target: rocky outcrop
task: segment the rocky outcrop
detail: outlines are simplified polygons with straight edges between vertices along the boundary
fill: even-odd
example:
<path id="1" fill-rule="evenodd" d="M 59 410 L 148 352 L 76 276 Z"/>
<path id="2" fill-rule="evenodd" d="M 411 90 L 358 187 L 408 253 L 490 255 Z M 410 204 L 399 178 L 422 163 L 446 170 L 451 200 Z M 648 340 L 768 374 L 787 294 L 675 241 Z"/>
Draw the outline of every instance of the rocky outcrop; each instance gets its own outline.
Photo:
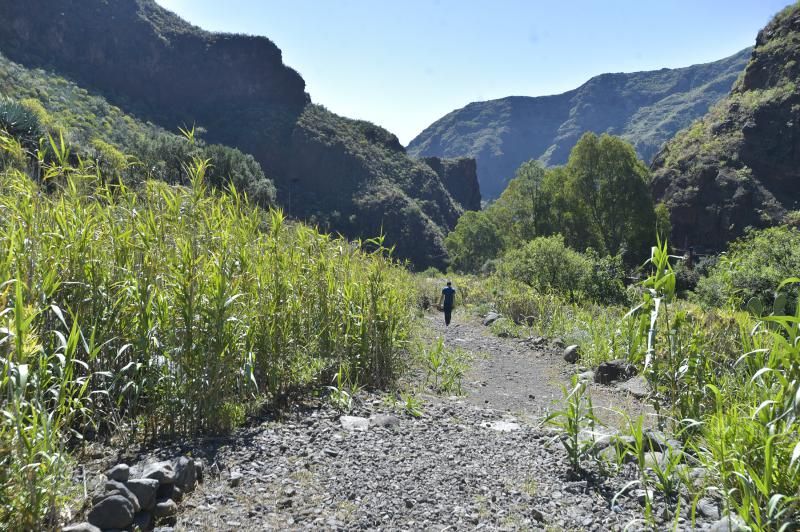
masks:
<path id="1" fill-rule="evenodd" d="M 520 164 L 531 159 L 537 159 L 547 165 L 558 165 L 566 162 L 571 149 L 585 132 L 608 133 L 621 136 L 634 145 L 640 157 L 649 162 L 665 141 L 704 113 L 716 102 L 725 96 L 744 67 L 750 54 L 749 49 L 716 62 L 683 68 L 631 73 L 604 74 L 593 78 L 577 89 L 558 95 L 538 97 L 515 96 L 483 102 L 474 102 L 439 119 L 412 140 L 408 147 L 409 153 L 418 157 L 472 157 L 476 159 L 481 193 L 484 199 L 493 199 L 500 195 Z"/>
<path id="2" fill-rule="evenodd" d="M 714 251 L 723 250 L 727 242 L 743 234 L 747 227 L 759 228 L 781 223 L 788 211 L 800 209 L 800 95 L 796 82 L 800 77 L 800 7 L 796 4 L 783 10 L 758 35 L 752 55 L 744 73 L 729 95 L 689 128 L 680 132 L 658 155 L 653 164 L 653 192 L 655 197 L 666 204 L 670 210 L 673 229 L 672 238 L 676 245 Z"/>
<path id="3" fill-rule="evenodd" d="M 283 64 L 281 52 L 268 38 L 210 33 L 193 26 L 149 0 L 32 0 L 0 3 L 0 51 L 25 66 L 50 68 L 105 96 L 111 103 L 172 131 L 192 123 L 202 127 L 204 140 L 231 146 L 253 155 L 277 188 L 278 201 L 289 214 L 348 237 L 376 237 L 383 231 L 387 245 L 395 245 L 395 256 L 410 260 L 418 268 L 447 266 L 447 254 L 442 241 L 463 210 L 434 169 L 408 156 L 395 135 L 372 123 L 342 118 L 310 102 L 301 75 Z M 475 197 L 464 195 L 472 204 Z"/>
<path id="4" fill-rule="evenodd" d="M 481 196 L 477 173 L 477 166 L 474 158 L 443 159 L 438 157 L 427 157 L 422 160 L 435 171 L 452 197 L 466 210 L 481 210 Z"/>

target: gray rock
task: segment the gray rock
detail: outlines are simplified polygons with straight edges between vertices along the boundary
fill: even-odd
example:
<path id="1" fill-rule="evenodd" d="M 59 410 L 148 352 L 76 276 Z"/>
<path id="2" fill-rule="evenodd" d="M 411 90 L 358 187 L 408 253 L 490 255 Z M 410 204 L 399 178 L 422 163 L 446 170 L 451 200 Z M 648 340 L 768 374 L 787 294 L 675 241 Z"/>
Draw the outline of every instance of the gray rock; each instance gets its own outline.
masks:
<path id="1" fill-rule="evenodd" d="M 122 529 L 127 527 L 133 522 L 134 514 L 134 507 L 131 501 L 127 498 L 119 494 L 115 494 L 103 499 L 92 508 L 88 515 L 88 521 L 93 525 L 102 529 Z"/>
<path id="2" fill-rule="evenodd" d="M 719 520 L 720 518 L 720 512 L 715 500 L 705 497 L 699 500 L 697 504 L 697 510 L 704 516 L 710 519 Z"/>
<path id="3" fill-rule="evenodd" d="M 649 490 L 641 489 L 636 489 L 631 492 L 631 496 L 639 502 L 639 504 L 644 505 L 646 504 L 648 497 L 652 501 L 655 494 L 653 490 L 647 489 Z"/>
<path id="4" fill-rule="evenodd" d="M 81 523 L 73 524 L 62 528 L 62 532 L 102 532 L 100 528 L 87 522 L 83 522 Z"/>
<path id="5" fill-rule="evenodd" d="M 156 496 L 157 500 L 171 499 L 179 503 L 183 498 L 183 491 L 174 484 L 165 484 L 159 486 Z"/>
<path id="6" fill-rule="evenodd" d="M 572 364 L 576 363 L 580 360 L 581 356 L 580 347 L 577 345 L 571 345 L 566 347 L 563 354 L 563 357 L 565 361 Z"/>
<path id="7" fill-rule="evenodd" d="M 108 479 L 120 482 L 125 482 L 129 479 L 130 475 L 130 467 L 126 464 L 119 464 L 106 471 L 105 475 Z"/>
<path id="8" fill-rule="evenodd" d="M 113 495 L 122 495 L 121 491 L 115 490 L 106 490 L 104 489 L 99 492 L 95 494 L 92 499 L 92 505 L 96 505 L 104 499 Z"/>
<path id="9" fill-rule="evenodd" d="M 172 464 L 168 461 L 164 461 L 147 465 L 142 474 L 142 478 L 149 478 L 158 480 L 160 484 L 170 484 L 175 482 L 175 471 Z"/>
<path id="10" fill-rule="evenodd" d="M 589 370 L 581 373 L 577 374 L 577 378 L 579 382 L 590 382 L 594 381 L 594 377 L 595 375 L 594 371 Z"/>
<path id="11" fill-rule="evenodd" d="M 202 483 L 203 481 L 204 465 L 202 461 L 203 460 L 195 459 L 194 461 L 197 478 L 198 483 Z"/>
<path id="12" fill-rule="evenodd" d="M 632 377 L 636 374 L 636 370 L 634 366 L 622 359 L 617 359 L 610 361 L 601 363 L 595 372 L 595 382 L 603 384 L 609 384 L 615 381 L 626 380 Z"/>
<path id="13" fill-rule="evenodd" d="M 382 414 L 374 414 L 369 419 L 369 425 L 372 427 L 393 427 L 399 425 L 400 421 L 398 417 L 392 415 Z"/>
<path id="14" fill-rule="evenodd" d="M 644 464 L 646 468 L 657 469 L 661 468 L 664 461 L 664 454 L 660 452 L 656 451 L 651 451 L 644 454 Z"/>
<path id="15" fill-rule="evenodd" d="M 483 321 L 483 325 L 488 326 L 495 322 L 496 321 L 501 317 L 501 315 L 495 312 L 490 312 L 484 317 Z"/>
<path id="16" fill-rule="evenodd" d="M 620 383 L 617 385 L 619 389 L 623 390 L 637 398 L 645 398 L 650 392 L 650 388 L 645 376 L 640 375 Z"/>
<path id="17" fill-rule="evenodd" d="M 228 480 L 229 484 L 231 487 L 238 487 L 241 483 L 243 477 L 241 473 L 239 472 L 233 472 L 230 474 L 229 481 Z"/>
<path id="18" fill-rule="evenodd" d="M 157 502 L 154 509 L 153 514 L 156 519 L 161 519 L 166 517 L 170 517 L 176 515 L 178 510 L 177 504 L 174 500 L 170 499 L 164 499 Z"/>
<path id="19" fill-rule="evenodd" d="M 344 430 L 351 431 L 367 431 L 371 422 L 367 418 L 355 416 L 341 416 L 340 421 L 341 425 Z"/>
<path id="20" fill-rule="evenodd" d="M 173 467 L 175 472 L 175 484 L 182 492 L 191 492 L 194 488 L 197 481 L 197 474 L 194 460 L 184 456 L 182 456 L 176 460 Z"/>
<path id="21" fill-rule="evenodd" d="M 134 509 L 134 513 L 141 510 L 141 506 L 137 496 L 123 483 L 111 480 L 108 480 L 105 484 L 105 488 L 107 492 L 113 492 L 111 491 L 119 492 L 119 494 L 130 500 Z"/>
<path id="22" fill-rule="evenodd" d="M 486 423 L 485 426 L 490 429 L 495 431 L 502 432 L 511 432 L 519 430 L 520 426 L 517 422 L 508 420 L 498 420 L 490 423 Z"/>
<path id="23" fill-rule="evenodd" d="M 148 511 L 142 511 L 135 514 L 133 523 L 130 527 L 134 530 L 138 530 L 143 532 L 152 530 L 154 523 L 154 517 L 152 513 Z"/>
<path id="24" fill-rule="evenodd" d="M 130 479 L 125 485 L 137 498 L 142 509 L 147 510 L 152 510 L 155 504 L 156 498 L 156 493 L 159 487 L 159 482 L 155 479 Z"/>
<path id="25" fill-rule="evenodd" d="M 738 515 L 734 514 L 730 514 L 725 516 L 713 523 L 710 529 L 710 532 L 749 532 L 750 530 Z"/>

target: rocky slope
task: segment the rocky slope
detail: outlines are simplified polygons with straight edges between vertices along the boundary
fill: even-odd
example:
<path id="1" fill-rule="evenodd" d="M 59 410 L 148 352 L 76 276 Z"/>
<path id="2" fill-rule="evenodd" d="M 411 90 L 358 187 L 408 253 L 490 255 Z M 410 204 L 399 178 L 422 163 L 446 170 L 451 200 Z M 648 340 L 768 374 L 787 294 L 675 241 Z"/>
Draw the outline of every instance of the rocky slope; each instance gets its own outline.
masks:
<path id="1" fill-rule="evenodd" d="M 633 143 L 640 157 L 649 161 L 665 141 L 699 117 L 728 92 L 745 65 L 750 53 L 748 49 L 713 63 L 696 65 L 684 68 L 631 73 L 604 74 L 593 78 L 577 89 L 558 95 L 539 97 L 516 96 L 483 102 L 475 102 L 452 112 L 435 122 L 412 140 L 408 147 L 409 153 L 416 156 L 462 157 L 467 156 L 476 158 L 481 190 L 484 198 L 495 198 L 502 192 L 518 166 L 529 159 L 538 159 L 549 166 L 565 163 L 571 149 L 585 131 L 606 132 L 618 135 Z"/>
<path id="2" fill-rule="evenodd" d="M 658 155 L 653 164 L 654 173 L 653 194 L 670 208 L 673 227 L 673 241 L 679 246 L 693 246 L 715 251 L 722 249 L 726 242 L 742 234 L 747 226 L 760 227 L 782 223 L 789 212 L 800 209 L 800 93 L 797 84 L 800 74 L 800 2 L 780 12 L 758 35 L 755 48 L 743 75 L 736 83 L 728 96 L 716 105 L 700 120 L 678 134 Z"/>
<path id="3" fill-rule="evenodd" d="M 433 169 L 409 157 L 392 133 L 371 124 L 345 119 L 310 103 L 302 76 L 283 64 L 281 52 L 268 38 L 210 33 L 189 24 L 150 0 L 34 0 L 0 3 L 0 51 L 26 67 L 49 68 L 108 99 L 112 104 L 172 131 L 194 123 L 204 128 L 207 141 L 234 146 L 254 156 L 278 188 L 278 201 L 293 215 L 317 221 L 323 226 L 351 237 L 376 236 L 383 228 L 389 244 L 397 245 L 397 254 L 421 267 L 446 265 L 443 235 L 454 226 L 462 208 Z"/>

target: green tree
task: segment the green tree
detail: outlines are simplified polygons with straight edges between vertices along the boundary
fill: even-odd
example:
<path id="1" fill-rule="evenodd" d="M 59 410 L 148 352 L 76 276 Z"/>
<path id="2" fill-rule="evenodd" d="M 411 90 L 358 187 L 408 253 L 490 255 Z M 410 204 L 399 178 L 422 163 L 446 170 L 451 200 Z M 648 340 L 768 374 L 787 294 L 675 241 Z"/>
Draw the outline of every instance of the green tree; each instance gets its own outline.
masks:
<path id="1" fill-rule="evenodd" d="M 545 183 L 546 171 L 539 161 L 531 160 L 522 164 L 517 171 L 515 176 L 501 195 L 487 210 L 489 215 L 502 230 L 502 236 L 507 248 L 520 245 L 536 237 L 549 232 L 550 224 L 550 210 L 552 199 Z"/>
<path id="2" fill-rule="evenodd" d="M 553 290 L 573 295 L 577 291 L 581 290 L 584 277 L 591 268 L 591 262 L 580 253 L 567 247 L 561 234 L 548 237 L 541 237 L 533 239 L 521 248 L 509 251 L 505 256 L 499 270 L 501 274 L 523 282 L 538 290 L 545 291 Z"/>
<path id="3" fill-rule="evenodd" d="M 605 134 L 598 136 L 593 133 L 585 133 L 573 149 L 566 166 L 567 178 L 564 189 L 576 215 L 576 219 L 590 224 L 591 241 L 585 243 L 603 253 L 614 255 L 621 253 L 630 261 L 639 259 L 646 251 L 653 238 L 655 229 L 655 216 L 653 203 L 649 190 L 649 173 L 644 164 L 638 159 L 632 146 L 620 138 Z"/>
<path id="4" fill-rule="evenodd" d="M 486 211 L 467 211 L 460 218 L 455 229 L 445 238 L 445 245 L 451 260 L 451 267 L 457 271 L 476 272 L 489 260 L 497 257 L 503 248 L 503 244 L 498 227 Z"/>

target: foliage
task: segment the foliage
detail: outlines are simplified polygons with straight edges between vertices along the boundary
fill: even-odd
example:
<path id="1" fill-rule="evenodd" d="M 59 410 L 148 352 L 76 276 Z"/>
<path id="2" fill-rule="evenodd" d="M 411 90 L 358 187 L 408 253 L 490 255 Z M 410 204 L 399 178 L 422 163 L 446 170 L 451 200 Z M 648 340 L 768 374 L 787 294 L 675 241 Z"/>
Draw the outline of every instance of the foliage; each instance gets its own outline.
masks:
<path id="1" fill-rule="evenodd" d="M 190 186 L 173 186 L 149 180 L 136 190 L 102 178 L 90 163 L 70 164 L 69 150 L 60 139 L 50 139 L 50 156 L 42 160 L 41 183 L 31 180 L 22 168 L 5 168 L 0 180 L 0 345 L 2 413 L 0 427 L 0 517 L 14 529 L 36 529 L 53 519 L 70 475 L 68 450 L 82 438 L 97 438 L 119 430 L 143 438 L 228 430 L 243 420 L 247 407 L 262 399 L 278 400 L 297 387 L 326 385 L 337 371 L 348 378 L 348 385 L 386 386 L 405 366 L 403 354 L 410 328 L 411 285 L 407 273 L 389 260 L 380 240 L 373 241 L 374 252 L 364 253 L 358 244 L 323 235 L 304 225 L 288 223 L 278 210 L 266 213 L 245 200 L 233 186 L 227 194 L 210 191 L 205 184 L 211 162 L 196 158 L 183 165 Z"/>
<path id="2" fill-rule="evenodd" d="M 561 432 L 560 440 L 566 451 L 570 467 L 572 472 L 578 474 L 583 472 L 582 461 L 596 453 L 596 426 L 599 422 L 595 416 L 591 398 L 586 393 L 586 383 L 573 379 L 572 390 L 563 389 L 564 399 L 563 397 L 564 406 L 562 410 L 555 411 L 546 418 L 545 422 L 557 427 Z"/>
<path id="3" fill-rule="evenodd" d="M 512 250 L 504 257 L 500 270 L 500 275 L 509 277 L 523 282 L 540 291 L 556 291 L 574 296 L 576 290 L 580 290 L 583 276 L 589 269 L 589 261 L 579 253 L 565 246 L 563 235 L 556 235 L 551 237 L 543 237 L 532 240 L 519 250 Z"/>
<path id="4" fill-rule="evenodd" d="M 755 298 L 763 308 L 772 308 L 774 300 L 774 290 L 783 279 L 797 275 L 800 270 L 800 229 L 785 227 L 775 227 L 758 231 L 750 231 L 741 239 L 731 244 L 729 249 L 710 270 L 707 277 L 700 279 L 696 288 L 697 297 L 703 303 L 713 306 L 723 306 L 728 304 L 745 305 Z M 798 292 L 796 287 L 788 287 L 784 293 L 789 297 L 785 301 L 788 309 L 775 309 L 781 312 L 793 307 Z"/>
<path id="5" fill-rule="evenodd" d="M 539 163 L 533 161 L 523 164 L 500 198 L 481 213 L 465 213 L 445 241 L 453 259 L 451 265 L 457 271 L 476 273 L 492 260 L 507 254 L 516 262 L 527 243 L 539 237 L 562 235 L 564 243 L 572 249 L 592 249 L 596 252 L 592 258 L 597 265 L 599 256 L 620 257 L 629 265 L 640 260 L 648 248 L 647 244 L 661 227 L 668 223 L 668 215 L 663 208 L 657 218 L 649 191 L 647 170 L 637 158 L 631 146 L 616 137 L 586 133 L 576 145 L 565 167 L 545 170 Z M 609 273 L 616 270 L 615 259 L 609 259 L 597 269 Z M 603 292 L 616 288 L 604 282 L 597 296 L 604 297 Z"/>
<path id="6" fill-rule="evenodd" d="M 445 347 L 443 338 L 438 338 L 431 348 L 423 350 L 422 356 L 426 374 L 426 383 L 431 385 L 435 392 L 452 395 L 463 395 L 462 382 L 467 366 L 467 355 L 460 350 L 454 350 Z"/>
<path id="7" fill-rule="evenodd" d="M 0 129 L 16 139 L 27 149 L 34 149 L 39 139 L 43 136 L 44 130 L 37 114 L 21 103 L 12 100 L 4 99 L 0 99 Z"/>

